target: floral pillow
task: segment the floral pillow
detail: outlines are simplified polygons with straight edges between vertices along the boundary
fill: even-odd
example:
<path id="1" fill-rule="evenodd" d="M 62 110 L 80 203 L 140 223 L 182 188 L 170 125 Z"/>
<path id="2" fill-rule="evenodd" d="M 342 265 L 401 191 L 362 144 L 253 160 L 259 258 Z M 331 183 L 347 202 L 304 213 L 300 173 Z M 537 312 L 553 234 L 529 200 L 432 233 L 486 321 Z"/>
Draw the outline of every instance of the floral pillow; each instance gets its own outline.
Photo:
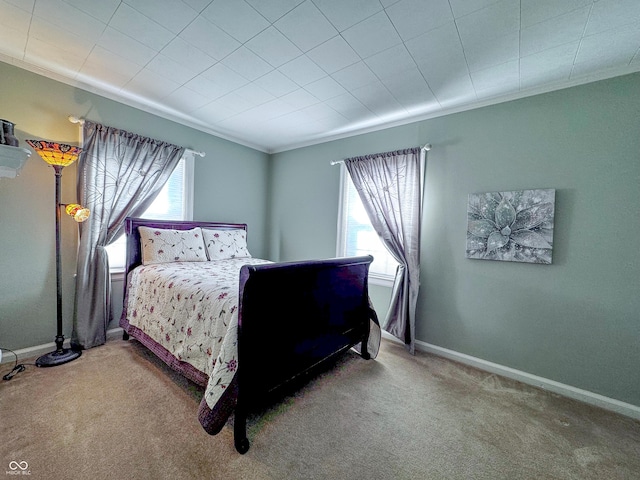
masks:
<path id="1" fill-rule="evenodd" d="M 138 227 L 141 239 L 142 255 L 142 263 L 145 265 L 163 263 L 192 261 L 190 262 L 207 261 L 207 256 L 202 233 L 200 226 L 190 230 L 184 230 L 162 229 L 147 227 Z"/>
<path id="2" fill-rule="evenodd" d="M 219 260 L 233 258 L 252 257 L 247 248 L 246 231 L 242 230 L 220 230 L 202 229 L 204 240 L 208 254 L 210 260 Z"/>

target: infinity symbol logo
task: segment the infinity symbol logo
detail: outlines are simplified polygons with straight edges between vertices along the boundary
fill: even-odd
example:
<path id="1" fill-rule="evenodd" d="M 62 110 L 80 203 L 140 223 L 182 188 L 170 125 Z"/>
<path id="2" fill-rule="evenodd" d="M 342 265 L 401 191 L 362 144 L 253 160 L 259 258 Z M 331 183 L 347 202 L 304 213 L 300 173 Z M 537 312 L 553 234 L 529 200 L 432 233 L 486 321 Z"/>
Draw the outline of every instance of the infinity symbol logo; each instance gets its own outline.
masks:
<path id="1" fill-rule="evenodd" d="M 9 464 L 9 468 L 14 471 L 18 469 L 24 471 L 28 469 L 28 463 L 25 461 L 20 462 L 12 461 Z"/>

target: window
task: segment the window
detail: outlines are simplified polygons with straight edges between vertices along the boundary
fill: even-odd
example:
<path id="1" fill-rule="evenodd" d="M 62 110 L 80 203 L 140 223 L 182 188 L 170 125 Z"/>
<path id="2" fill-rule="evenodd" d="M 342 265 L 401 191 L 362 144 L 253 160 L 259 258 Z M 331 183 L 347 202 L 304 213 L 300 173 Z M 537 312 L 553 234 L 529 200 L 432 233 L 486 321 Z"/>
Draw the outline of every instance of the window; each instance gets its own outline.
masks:
<path id="1" fill-rule="evenodd" d="M 191 220 L 193 213 L 193 174 L 194 162 L 192 154 L 182 158 L 154 201 L 140 217 L 145 218 L 168 220 Z M 125 265 L 126 239 L 124 234 L 106 247 L 109 258 L 110 270 L 114 272 L 122 271 Z"/>
<path id="2" fill-rule="evenodd" d="M 370 278 L 373 284 L 392 285 L 398 264 L 385 247 L 371 224 L 357 192 L 346 169 L 342 166 L 341 180 L 342 186 L 340 205 L 338 232 L 338 256 L 348 256 L 371 255 L 375 258 L 370 267 Z"/>

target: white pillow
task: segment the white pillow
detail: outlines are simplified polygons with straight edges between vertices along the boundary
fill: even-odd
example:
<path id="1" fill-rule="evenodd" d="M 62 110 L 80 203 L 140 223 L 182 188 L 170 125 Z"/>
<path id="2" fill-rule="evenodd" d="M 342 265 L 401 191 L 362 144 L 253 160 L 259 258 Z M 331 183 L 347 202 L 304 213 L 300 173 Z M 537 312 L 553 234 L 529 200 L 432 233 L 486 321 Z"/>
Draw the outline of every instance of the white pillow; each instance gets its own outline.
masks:
<path id="1" fill-rule="evenodd" d="M 141 239 L 142 255 L 142 262 L 144 265 L 184 261 L 206 261 L 207 257 L 201 228 L 199 227 L 189 230 L 183 230 L 163 229 L 147 227 L 138 227 Z"/>
<path id="2" fill-rule="evenodd" d="M 214 230 L 203 228 L 202 230 L 207 251 L 210 260 L 217 260 L 235 258 L 252 257 L 247 248 L 246 235 L 246 230 Z"/>

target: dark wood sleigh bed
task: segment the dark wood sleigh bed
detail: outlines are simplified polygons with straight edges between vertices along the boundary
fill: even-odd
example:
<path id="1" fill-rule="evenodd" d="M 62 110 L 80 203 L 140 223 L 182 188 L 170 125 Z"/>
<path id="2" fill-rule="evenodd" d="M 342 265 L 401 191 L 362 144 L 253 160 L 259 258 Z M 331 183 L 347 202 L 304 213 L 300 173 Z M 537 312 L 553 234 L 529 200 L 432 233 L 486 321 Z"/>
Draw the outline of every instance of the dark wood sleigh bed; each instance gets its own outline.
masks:
<path id="1" fill-rule="evenodd" d="M 248 230 L 246 224 L 186 221 L 164 221 L 128 218 L 125 227 L 127 246 L 123 312 L 120 322 L 126 337 L 133 336 L 171 367 L 196 383 L 208 387 L 199 407 L 198 418 L 204 429 L 213 436 L 222 429 L 230 415 L 234 413 L 234 442 L 237 452 L 244 453 L 249 449 L 246 427 L 247 416 L 253 407 L 268 395 L 291 383 L 302 375 L 312 373 L 352 347 L 356 348 L 366 360 L 379 344 L 379 331 L 375 311 L 371 308 L 368 295 L 368 272 L 372 257 L 368 256 L 296 262 L 248 264 L 240 266 L 235 295 L 237 300 L 237 331 L 230 328 L 224 343 L 232 342 L 237 356 L 226 364 L 233 364 L 232 378 L 223 385 L 212 385 L 214 377 L 195 367 L 163 344 L 164 338 L 154 338 L 154 334 L 134 325 L 143 307 L 135 303 L 138 297 L 133 292 L 132 279 L 144 269 L 139 226 L 162 230 L 190 230 L 198 227 L 212 231 Z M 208 389 L 218 387 L 215 404 L 207 401 Z M 216 263 L 200 261 L 181 266 L 193 272 L 198 265 Z M 212 364 L 220 368 L 223 364 L 221 355 Z"/>

